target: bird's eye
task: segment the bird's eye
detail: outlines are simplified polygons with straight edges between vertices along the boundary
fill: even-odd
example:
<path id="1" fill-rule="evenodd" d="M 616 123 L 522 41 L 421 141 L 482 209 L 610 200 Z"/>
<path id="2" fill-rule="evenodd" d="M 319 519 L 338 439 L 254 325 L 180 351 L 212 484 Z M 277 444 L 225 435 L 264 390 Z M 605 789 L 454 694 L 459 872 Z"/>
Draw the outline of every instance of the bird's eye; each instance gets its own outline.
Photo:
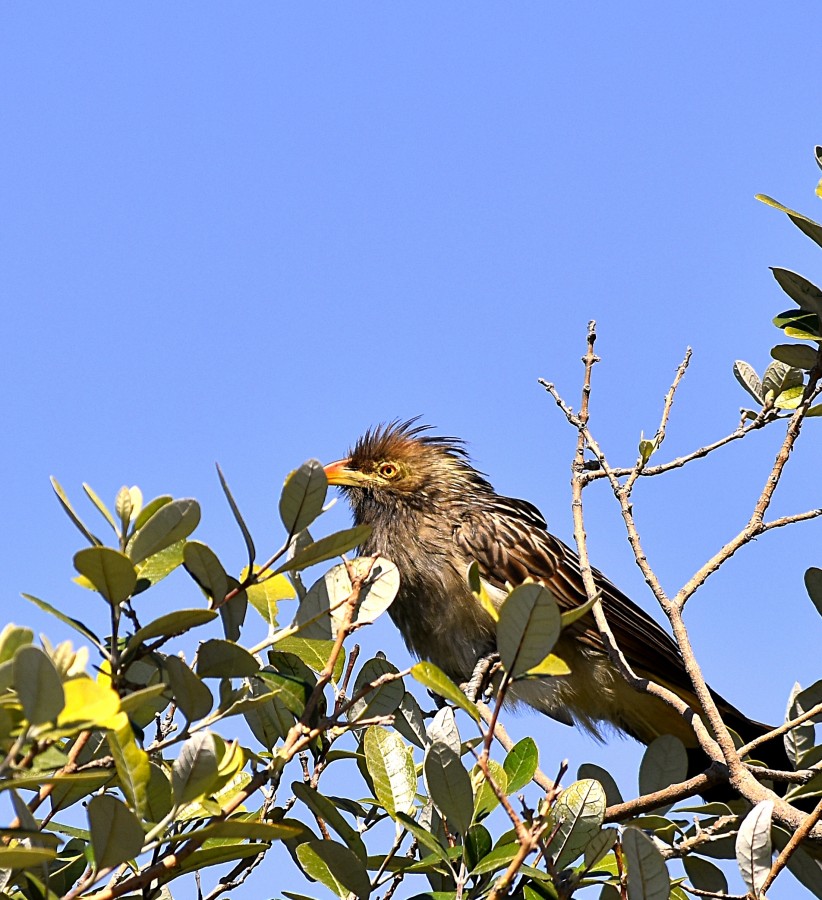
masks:
<path id="1" fill-rule="evenodd" d="M 379 473 L 383 478 L 390 479 L 394 478 L 398 473 L 398 467 L 392 463 L 382 463 L 379 468 Z"/>

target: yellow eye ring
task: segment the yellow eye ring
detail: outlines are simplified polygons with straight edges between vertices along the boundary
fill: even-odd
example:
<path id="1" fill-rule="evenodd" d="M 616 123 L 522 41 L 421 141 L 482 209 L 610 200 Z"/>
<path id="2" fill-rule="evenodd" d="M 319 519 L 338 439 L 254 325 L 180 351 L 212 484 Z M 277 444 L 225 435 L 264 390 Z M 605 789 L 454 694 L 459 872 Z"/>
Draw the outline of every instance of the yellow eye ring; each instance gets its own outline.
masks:
<path id="1" fill-rule="evenodd" d="M 392 463 L 384 463 L 379 466 L 378 472 L 383 478 L 390 479 L 395 477 L 398 473 L 398 467 Z"/>

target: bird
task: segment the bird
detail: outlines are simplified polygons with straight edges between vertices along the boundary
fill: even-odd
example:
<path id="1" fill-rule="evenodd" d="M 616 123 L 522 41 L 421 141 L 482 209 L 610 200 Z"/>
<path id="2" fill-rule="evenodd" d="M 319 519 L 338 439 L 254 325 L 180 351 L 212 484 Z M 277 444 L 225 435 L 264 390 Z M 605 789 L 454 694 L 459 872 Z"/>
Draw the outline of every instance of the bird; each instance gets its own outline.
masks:
<path id="1" fill-rule="evenodd" d="M 351 506 L 355 525 L 370 525 L 371 533 L 359 550 L 365 556 L 383 556 L 397 565 L 401 586 L 388 612 L 413 656 L 433 662 L 458 684 L 468 682 L 478 661 L 496 651 L 496 621 L 471 592 L 466 575 L 469 565 L 476 561 L 483 584 L 495 605 L 502 603 L 511 588 L 532 579 L 548 588 L 563 612 L 578 608 L 587 601 L 578 554 L 550 532 L 542 513 L 530 502 L 501 495 L 472 464 L 463 440 L 431 433 L 431 428 L 414 420 L 396 420 L 368 429 L 352 446 L 347 456 L 323 467 L 329 484 L 339 487 Z M 588 613 L 563 630 L 553 650 L 567 665 L 571 674 L 512 682 L 508 699 L 528 705 L 565 724 L 579 726 L 600 740 L 611 729 L 647 744 L 664 735 L 675 735 L 688 749 L 692 775 L 706 764 L 690 722 L 662 700 L 633 688 L 610 659 L 592 614 Z M 619 648 L 635 673 L 668 688 L 699 712 L 700 707 L 679 648 L 670 635 L 596 568 L 593 572 L 603 611 Z M 771 730 L 769 726 L 753 721 L 715 691 L 711 691 L 726 724 L 746 742 Z M 756 756 L 770 768 L 791 769 L 781 739 L 760 744 Z"/>

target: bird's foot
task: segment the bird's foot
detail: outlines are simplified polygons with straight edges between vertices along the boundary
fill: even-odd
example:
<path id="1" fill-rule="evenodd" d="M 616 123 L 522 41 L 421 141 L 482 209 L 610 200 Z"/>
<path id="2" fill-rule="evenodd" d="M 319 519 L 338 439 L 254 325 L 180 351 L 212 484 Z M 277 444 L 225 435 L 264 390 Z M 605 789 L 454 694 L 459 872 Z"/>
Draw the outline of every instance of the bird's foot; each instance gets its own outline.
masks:
<path id="1" fill-rule="evenodd" d="M 479 658 L 469 681 L 460 686 L 463 691 L 471 702 L 475 702 L 484 695 L 489 688 L 493 677 L 499 666 L 499 653 L 493 652 Z"/>

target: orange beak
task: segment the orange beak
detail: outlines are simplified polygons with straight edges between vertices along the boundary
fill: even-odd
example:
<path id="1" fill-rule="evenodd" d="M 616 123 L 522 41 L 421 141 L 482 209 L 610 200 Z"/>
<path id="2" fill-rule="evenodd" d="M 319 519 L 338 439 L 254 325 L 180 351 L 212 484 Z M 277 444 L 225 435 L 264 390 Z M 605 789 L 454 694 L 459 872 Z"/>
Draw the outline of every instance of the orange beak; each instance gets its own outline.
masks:
<path id="1" fill-rule="evenodd" d="M 359 486 L 367 483 L 367 478 L 360 472 L 354 469 L 349 468 L 350 459 L 343 459 L 330 463 L 323 468 L 329 485 L 344 486 Z"/>

